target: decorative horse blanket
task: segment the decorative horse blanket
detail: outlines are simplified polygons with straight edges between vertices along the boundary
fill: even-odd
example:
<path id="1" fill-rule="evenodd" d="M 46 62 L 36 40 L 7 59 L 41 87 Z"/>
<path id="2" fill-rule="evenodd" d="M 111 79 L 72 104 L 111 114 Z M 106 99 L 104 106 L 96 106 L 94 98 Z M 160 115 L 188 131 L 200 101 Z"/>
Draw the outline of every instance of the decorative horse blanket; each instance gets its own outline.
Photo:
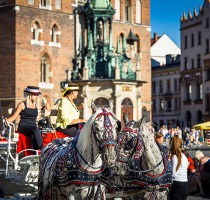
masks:
<path id="1" fill-rule="evenodd" d="M 42 155 L 40 160 L 42 168 L 40 170 L 40 177 L 48 170 L 50 170 L 49 174 L 52 174 L 52 180 L 48 182 L 52 185 L 58 185 L 61 187 L 65 187 L 72 184 L 95 185 L 101 177 L 105 176 L 107 178 L 111 176 L 111 170 L 103 166 L 96 171 L 92 172 L 87 170 L 82 167 L 78 161 L 78 159 L 81 155 L 76 146 L 77 138 L 71 139 L 73 138 L 63 138 L 61 139 L 57 139 L 50 143 L 44 151 Z"/>

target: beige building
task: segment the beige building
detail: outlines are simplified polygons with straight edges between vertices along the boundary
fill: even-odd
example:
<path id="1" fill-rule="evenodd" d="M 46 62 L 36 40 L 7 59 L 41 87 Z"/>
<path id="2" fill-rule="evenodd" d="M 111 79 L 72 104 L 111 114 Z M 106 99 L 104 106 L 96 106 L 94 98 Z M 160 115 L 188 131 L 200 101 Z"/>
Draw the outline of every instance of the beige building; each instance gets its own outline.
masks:
<path id="1" fill-rule="evenodd" d="M 203 5 L 197 12 L 196 7 L 193 12 L 188 11 L 186 16 L 185 12 L 181 18 L 180 26 L 181 36 L 181 83 L 181 90 L 182 102 L 181 107 L 182 113 L 181 117 L 182 125 L 190 127 L 195 124 L 206 121 L 210 121 L 210 34 L 209 36 L 210 28 L 210 2 L 207 0 L 205 0 Z"/>
<path id="2" fill-rule="evenodd" d="M 152 108 L 152 114 L 153 124 L 155 124 L 155 128 L 158 130 L 163 125 L 167 125 L 169 129 L 170 128 L 180 126 L 181 124 L 180 115 L 181 117 L 181 110 L 180 81 L 180 55 L 178 55 L 174 58 L 171 58 L 171 55 L 166 55 L 171 59 L 167 59 L 166 65 L 152 67 L 152 103 L 153 101 Z"/>

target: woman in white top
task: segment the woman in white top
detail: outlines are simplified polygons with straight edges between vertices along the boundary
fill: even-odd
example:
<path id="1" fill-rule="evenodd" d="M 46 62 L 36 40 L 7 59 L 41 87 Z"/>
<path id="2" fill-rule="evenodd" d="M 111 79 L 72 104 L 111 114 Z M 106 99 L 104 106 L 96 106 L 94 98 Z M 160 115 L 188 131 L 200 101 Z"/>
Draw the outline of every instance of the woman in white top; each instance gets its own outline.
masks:
<path id="1" fill-rule="evenodd" d="M 178 135 L 175 134 L 174 137 L 171 138 L 170 145 L 170 154 L 172 169 L 172 175 L 173 181 L 171 189 L 170 198 L 170 200 L 186 200 L 189 192 L 189 185 L 187 177 L 188 160 L 186 156 L 182 153 L 181 148 L 181 144 L 182 146 L 181 140 Z"/>

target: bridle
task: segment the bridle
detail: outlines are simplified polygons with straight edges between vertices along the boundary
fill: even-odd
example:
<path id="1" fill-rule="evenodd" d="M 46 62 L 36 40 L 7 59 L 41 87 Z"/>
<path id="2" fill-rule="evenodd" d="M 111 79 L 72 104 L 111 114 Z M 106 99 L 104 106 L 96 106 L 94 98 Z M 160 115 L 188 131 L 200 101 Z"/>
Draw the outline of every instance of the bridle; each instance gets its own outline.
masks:
<path id="1" fill-rule="evenodd" d="M 114 139 L 112 132 L 111 122 L 109 118 L 110 116 L 116 120 L 117 122 L 117 120 L 114 114 L 110 112 L 106 111 L 106 109 L 102 108 L 102 111 L 104 112 L 99 113 L 95 118 L 94 122 L 91 127 L 91 133 L 90 137 L 91 141 L 91 149 L 92 153 L 91 158 L 91 164 L 85 159 L 79 151 L 76 145 L 76 141 L 73 141 L 72 144 L 76 152 L 86 165 L 91 168 L 96 169 L 103 168 L 104 164 L 104 161 L 103 164 L 101 166 L 97 167 L 95 167 L 92 165 L 100 154 L 104 155 L 103 150 L 103 148 L 109 146 L 114 146 L 116 149 L 117 143 Z M 104 126 L 105 128 L 103 136 L 104 136 L 103 140 L 101 141 L 97 138 L 96 134 L 97 134 L 96 126 L 96 122 L 102 117 L 104 117 Z M 99 152 L 95 159 L 93 153 L 93 152 L 93 138 L 94 138 L 98 147 L 99 151 Z M 102 157 L 103 159 L 103 156 Z"/>
<path id="2" fill-rule="evenodd" d="M 125 156 L 121 154 L 118 155 L 118 159 L 116 159 L 120 162 L 127 163 L 125 164 L 130 165 L 132 164 L 132 160 L 140 160 L 140 158 L 145 148 L 145 145 L 142 138 L 140 128 L 139 129 L 131 128 L 132 124 L 136 122 L 134 121 L 130 121 L 123 130 L 122 133 L 119 138 L 118 141 L 119 148 L 123 148 L 123 144 L 125 143 L 126 135 L 129 133 L 134 141 L 136 142 L 135 145 L 132 150 L 128 157 Z M 150 172 L 154 170 L 158 167 L 160 166 L 160 165 L 163 161 L 163 155 L 162 158 L 160 162 L 158 163 L 153 167 L 147 170 L 141 170 L 143 171 L 131 169 L 130 166 L 128 170 L 133 172 L 136 173 L 145 173 Z"/>
<path id="3" fill-rule="evenodd" d="M 112 125 L 110 120 L 109 117 L 110 116 L 115 119 L 116 122 L 117 120 L 113 113 L 106 111 L 106 109 L 102 108 L 102 110 L 103 112 L 98 114 L 95 119 L 91 129 L 91 136 L 95 136 L 94 137 L 100 150 L 105 147 L 108 146 L 112 146 L 116 147 L 117 146 L 117 142 L 114 140 L 112 132 Z M 103 140 L 99 141 L 99 140 L 96 135 L 97 133 L 96 126 L 96 122 L 102 117 L 104 117 L 104 128 Z"/>

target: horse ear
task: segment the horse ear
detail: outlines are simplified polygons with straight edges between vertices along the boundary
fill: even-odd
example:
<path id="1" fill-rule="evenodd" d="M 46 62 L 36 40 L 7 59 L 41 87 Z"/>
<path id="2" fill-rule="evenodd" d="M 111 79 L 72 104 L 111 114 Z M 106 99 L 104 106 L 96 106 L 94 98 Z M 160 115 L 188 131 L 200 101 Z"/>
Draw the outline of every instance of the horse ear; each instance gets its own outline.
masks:
<path id="1" fill-rule="evenodd" d="M 143 122 L 144 118 L 144 115 L 140 120 L 136 121 L 134 125 L 134 128 L 136 128 L 140 127 Z"/>
<path id="2" fill-rule="evenodd" d="M 113 101 L 111 100 L 109 100 L 109 107 L 112 112 L 113 112 L 114 104 L 113 106 Z"/>
<path id="3" fill-rule="evenodd" d="M 94 100 L 92 100 L 91 105 L 91 107 L 94 114 L 97 110 L 99 108 L 95 105 Z"/>
<path id="4" fill-rule="evenodd" d="M 124 111 L 123 116 L 124 123 L 125 125 L 130 121 L 128 116 Z"/>

